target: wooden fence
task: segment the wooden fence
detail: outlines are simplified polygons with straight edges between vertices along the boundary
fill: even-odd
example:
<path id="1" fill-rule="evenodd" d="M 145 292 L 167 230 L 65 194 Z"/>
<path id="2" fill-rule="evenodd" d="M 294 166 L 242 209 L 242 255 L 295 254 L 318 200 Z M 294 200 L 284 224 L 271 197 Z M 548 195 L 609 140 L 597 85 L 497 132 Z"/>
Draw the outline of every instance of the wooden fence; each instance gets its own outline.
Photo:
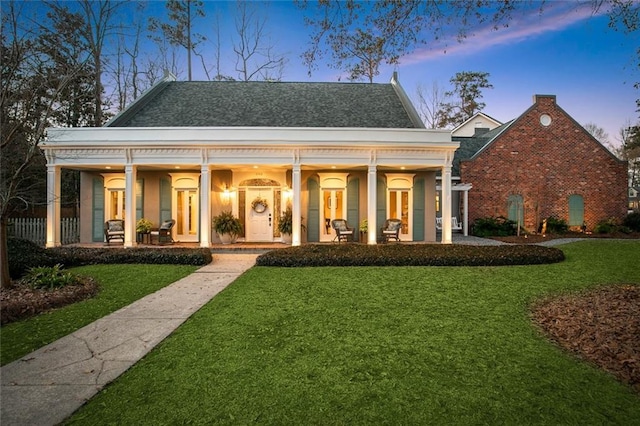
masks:
<path id="1" fill-rule="evenodd" d="M 7 235 L 32 241 L 40 245 L 44 246 L 46 242 L 46 218 L 10 218 Z M 61 244 L 69 244 L 79 242 L 79 218 L 63 218 L 61 221 Z"/>

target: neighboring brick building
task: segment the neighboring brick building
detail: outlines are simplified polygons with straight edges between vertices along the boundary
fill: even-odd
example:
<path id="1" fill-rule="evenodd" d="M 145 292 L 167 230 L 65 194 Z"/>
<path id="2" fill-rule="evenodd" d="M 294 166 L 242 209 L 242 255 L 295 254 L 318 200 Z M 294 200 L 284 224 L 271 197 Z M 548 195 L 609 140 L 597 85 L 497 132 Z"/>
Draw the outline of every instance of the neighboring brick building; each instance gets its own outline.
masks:
<path id="1" fill-rule="evenodd" d="M 517 221 L 519 214 L 522 225 L 528 230 L 537 230 L 542 219 L 552 216 L 565 220 L 571 227 L 578 227 L 585 223 L 588 229 L 592 229 L 600 220 L 612 217 L 623 219 L 627 212 L 627 163 L 618 159 L 556 104 L 556 96 L 536 95 L 532 106 L 519 117 L 481 136 L 486 142 L 473 156 L 460 162 L 460 180 L 473 186 L 469 193 L 469 221 L 488 216 L 504 216 Z M 478 145 L 476 138 L 470 138 L 469 142 Z"/>

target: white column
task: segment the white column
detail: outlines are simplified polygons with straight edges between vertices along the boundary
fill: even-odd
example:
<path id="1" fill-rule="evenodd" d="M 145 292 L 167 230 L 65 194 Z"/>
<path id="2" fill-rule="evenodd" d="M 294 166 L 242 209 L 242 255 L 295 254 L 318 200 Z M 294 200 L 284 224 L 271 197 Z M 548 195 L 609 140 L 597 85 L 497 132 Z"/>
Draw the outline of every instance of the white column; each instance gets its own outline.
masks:
<path id="1" fill-rule="evenodd" d="M 135 193 L 137 174 L 137 170 L 136 166 L 130 164 L 125 166 L 125 231 L 125 236 L 124 247 L 132 247 L 136 245 L 136 237 L 135 233 L 136 227 L 136 200 Z"/>
<path id="2" fill-rule="evenodd" d="M 47 164 L 47 230 L 46 247 L 55 247 L 61 245 L 60 226 L 60 203 L 61 181 L 61 167 Z"/>
<path id="3" fill-rule="evenodd" d="M 210 243 L 211 229 L 211 203 L 210 199 L 211 187 L 211 180 L 209 166 L 204 164 L 201 167 L 200 190 L 200 247 L 209 247 Z"/>
<path id="4" fill-rule="evenodd" d="M 463 203 L 464 210 L 463 219 L 463 235 L 468 237 L 468 189 L 465 189 L 463 193 L 464 200 Z"/>
<path id="5" fill-rule="evenodd" d="M 377 225 L 376 221 L 377 217 L 377 169 L 375 165 L 371 165 L 368 167 L 367 186 L 367 194 L 368 206 L 367 210 L 368 232 L 368 237 L 367 244 L 377 244 Z"/>
<path id="6" fill-rule="evenodd" d="M 292 246 L 301 246 L 301 166 L 298 164 L 294 164 L 292 170 Z"/>
<path id="7" fill-rule="evenodd" d="M 451 175 L 451 165 L 445 165 L 442 169 L 442 236 L 442 244 L 452 244 L 452 224 L 451 222 L 452 204 L 451 188 L 452 184 Z"/>

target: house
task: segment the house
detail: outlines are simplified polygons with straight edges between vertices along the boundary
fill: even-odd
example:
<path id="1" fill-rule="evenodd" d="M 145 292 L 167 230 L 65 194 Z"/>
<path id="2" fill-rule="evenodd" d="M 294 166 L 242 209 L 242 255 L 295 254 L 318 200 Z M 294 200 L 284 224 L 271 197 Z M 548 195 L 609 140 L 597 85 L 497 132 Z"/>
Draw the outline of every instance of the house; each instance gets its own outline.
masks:
<path id="1" fill-rule="evenodd" d="M 101 128 L 51 128 L 42 147 L 47 159 L 48 188 L 47 247 L 60 245 L 60 175 L 63 168 L 81 171 L 80 242 L 103 242 L 103 223 L 109 219 L 125 219 L 124 247 L 136 246 L 135 222 L 143 217 L 152 221 L 155 227 L 168 218 L 176 219 L 172 238 L 206 247 L 219 240 L 211 228 L 212 217 L 223 211 L 231 211 L 245 226 L 239 241 L 254 242 L 282 241 L 277 229 L 277 218 L 288 205 L 293 209 L 293 243 L 332 241 L 335 237 L 330 221 L 341 217 L 354 227 L 363 219 L 368 219 L 367 243 L 376 244 L 385 218 L 402 219 L 401 240 L 435 242 L 436 174 L 442 174 L 440 209 L 443 218 L 451 218 L 451 166 L 458 143 L 452 141 L 450 131 L 426 129 L 394 74 L 389 84 L 250 82 L 178 82 L 169 74 Z M 451 243 L 451 227 L 447 219 L 442 231 L 442 243 Z M 264 200 L 265 208 L 253 208 L 257 199 Z M 300 226 L 304 219 L 305 233 Z"/>
<path id="2" fill-rule="evenodd" d="M 451 203 L 452 217 L 459 219 L 462 226 L 462 231 L 464 235 L 468 235 L 469 220 L 468 215 L 468 196 L 469 192 L 472 188 L 472 184 L 468 182 L 462 182 L 460 178 L 460 163 L 461 159 L 470 158 L 487 143 L 490 138 L 494 135 L 493 130 L 501 126 L 501 122 L 481 112 L 478 112 L 451 131 L 452 139 L 455 142 L 459 142 L 459 147 L 454 156 L 452 167 L 452 198 Z M 441 210 L 439 201 L 440 197 L 440 185 L 438 185 L 436 196 L 436 214 L 438 218 L 441 217 Z"/>
<path id="3" fill-rule="evenodd" d="M 460 156 L 460 180 L 473 186 L 469 193 L 468 214 L 471 222 L 478 218 L 492 216 L 504 216 L 520 223 L 526 230 L 537 231 L 543 219 L 552 216 L 565 220 L 570 227 L 592 229 L 601 220 L 612 217 L 623 219 L 627 212 L 627 163 L 617 158 L 561 108 L 557 105 L 555 95 L 536 95 L 532 106 L 516 119 L 481 134 L 467 141 L 456 138 L 465 154 Z M 477 152 L 469 155 L 477 147 Z M 464 151 L 471 146 L 471 151 Z"/>
<path id="4" fill-rule="evenodd" d="M 628 212 L 630 213 L 636 211 L 640 211 L 640 187 L 636 187 L 630 186 L 628 189 Z"/>

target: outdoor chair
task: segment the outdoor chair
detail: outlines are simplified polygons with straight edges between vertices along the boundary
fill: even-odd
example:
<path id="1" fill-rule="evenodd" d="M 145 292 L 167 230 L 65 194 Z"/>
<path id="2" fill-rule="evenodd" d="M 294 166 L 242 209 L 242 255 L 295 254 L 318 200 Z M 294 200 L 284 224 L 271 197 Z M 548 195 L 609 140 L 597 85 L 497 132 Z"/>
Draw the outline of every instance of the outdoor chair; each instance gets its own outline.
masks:
<path id="1" fill-rule="evenodd" d="M 457 217 L 453 216 L 451 221 L 452 225 L 451 227 L 452 231 L 461 231 L 463 228 L 462 223 L 457 220 Z M 442 231 L 442 217 L 436 217 L 436 230 L 438 231 Z"/>
<path id="2" fill-rule="evenodd" d="M 165 220 L 157 231 L 151 231 L 151 241 L 153 241 L 153 236 L 157 236 L 157 244 L 169 243 L 173 243 L 174 241 L 172 237 L 172 229 L 175 224 L 175 220 L 171 219 L 169 220 Z"/>
<path id="3" fill-rule="evenodd" d="M 349 227 L 347 221 L 343 219 L 335 219 L 330 222 L 332 227 L 335 231 L 336 235 L 334 238 L 334 242 L 337 238 L 338 242 L 345 241 L 349 241 L 350 236 L 353 241 L 354 229 Z"/>
<path id="4" fill-rule="evenodd" d="M 381 230 L 381 235 L 383 239 L 383 242 L 387 242 L 391 239 L 395 239 L 396 241 L 400 241 L 399 234 L 400 230 L 402 226 L 402 220 L 393 218 L 385 221 L 384 225 Z"/>
<path id="5" fill-rule="evenodd" d="M 112 219 L 106 221 L 104 225 L 104 233 L 106 241 L 109 244 L 112 239 L 120 239 L 124 244 L 124 220 L 118 219 Z"/>

